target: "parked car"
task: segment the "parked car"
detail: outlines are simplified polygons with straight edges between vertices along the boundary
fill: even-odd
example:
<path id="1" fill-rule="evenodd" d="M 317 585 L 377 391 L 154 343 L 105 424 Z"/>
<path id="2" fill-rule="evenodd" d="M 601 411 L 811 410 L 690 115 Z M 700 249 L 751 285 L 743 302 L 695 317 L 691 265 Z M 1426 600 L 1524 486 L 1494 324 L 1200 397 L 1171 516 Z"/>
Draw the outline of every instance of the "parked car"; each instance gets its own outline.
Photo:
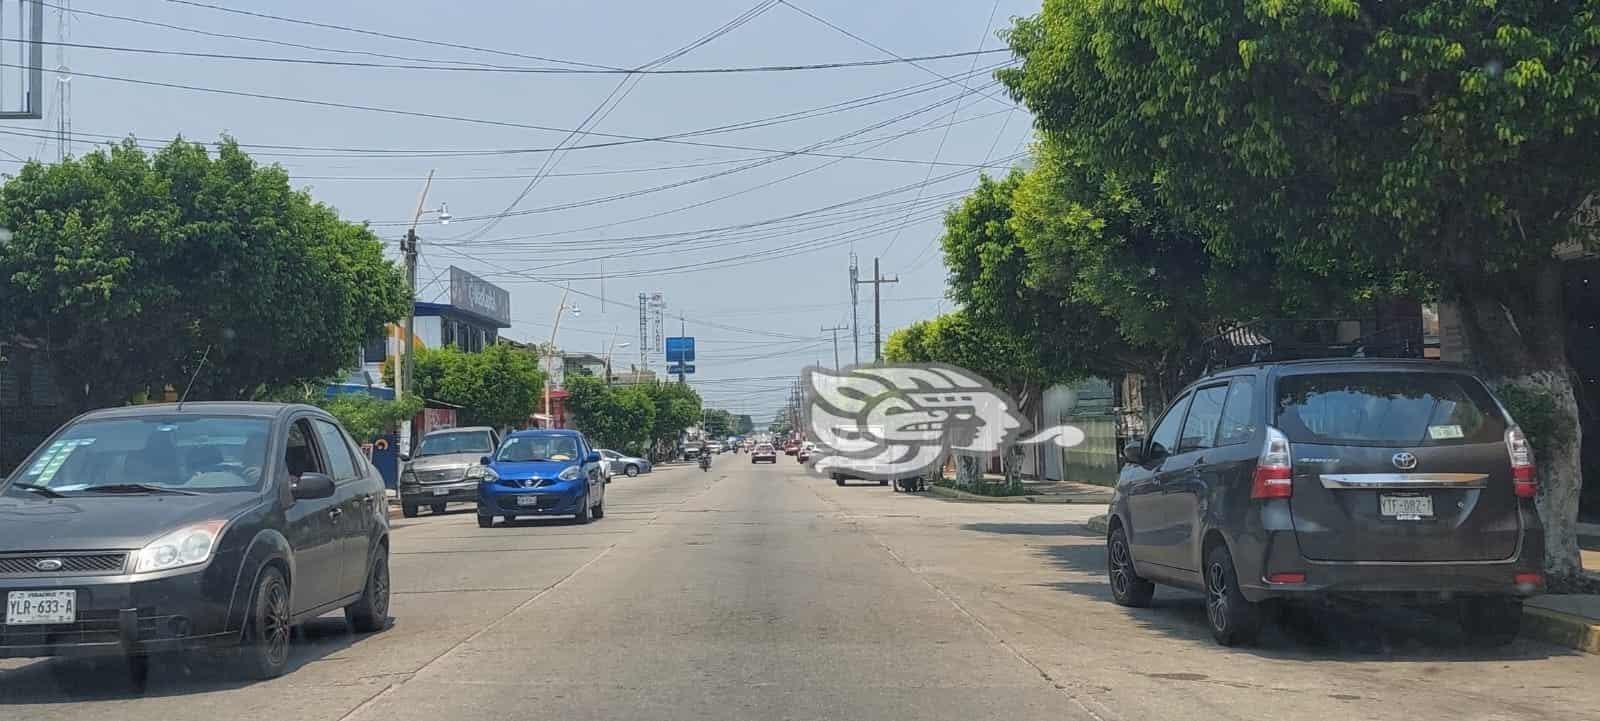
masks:
<path id="1" fill-rule="evenodd" d="M 764 461 L 775 464 L 777 462 L 776 455 L 776 451 L 771 444 L 762 443 L 755 446 L 751 454 L 751 463 L 753 464 Z"/>
<path id="2" fill-rule="evenodd" d="M 571 515 L 576 523 L 583 524 L 604 516 L 604 495 L 607 479 L 603 471 L 604 459 L 579 431 L 560 429 L 519 431 L 509 434 L 492 456 L 485 456 L 466 474 L 478 484 L 478 525 L 484 528 L 492 527 L 495 515 L 501 515 L 508 523 L 524 516 Z"/>
<path id="3" fill-rule="evenodd" d="M 425 435 L 421 441 L 414 456 L 401 458 L 406 462 L 398 478 L 403 515 L 408 518 L 417 516 L 421 505 L 428 505 L 434 513 L 444 513 L 449 502 L 475 502 L 477 498 L 477 482 L 466 478 L 466 472 L 475 465 L 482 456 L 492 453 L 499 444 L 499 435 L 494 429 L 484 426 L 435 430 Z"/>
<path id="4" fill-rule="evenodd" d="M 1435 361 L 1344 359 L 1270 363 L 1215 372 L 1183 390 L 1146 439 L 1129 442 L 1108 521 L 1107 553 L 1114 600 L 1128 606 L 1147 606 L 1158 582 L 1205 592 L 1212 635 L 1224 645 L 1250 642 L 1262 624 L 1262 604 L 1338 595 L 1454 606 L 1467 633 L 1488 644 L 1508 643 L 1518 632 L 1523 598 L 1541 591 L 1544 532 L 1534 507 L 1535 477 L 1531 451 L 1520 428 L 1480 380 L 1459 367 Z"/>
<path id="5" fill-rule="evenodd" d="M 697 460 L 701 452 L 698 444 L 692 443 L 685 446 L 682 451 L 684 460 L 688 461 Z"/>
<path id="6" fill-rule="evenodd" d="M 622 474 L 632 478 L 644 473 L 649 473 L 652 469 L 652 464 L 646 459 L 622 454 L 616 451 L 600 448 L 599 452 L 603 458 L 611 475 Z"/>
<path id="7" fill-rule="evenodd" d="M 0 487 L 0 591 L 6 597 L 4 624 L 0 626 L 0 657 L 127 655 L 136 684 L 149 672 L 149 654 L 237 647 L 246 673 L 257 678 L 277 677 L 287 669 L 293 626 L 341 607 L 355 630 L 372 633 L 387 626 L 390 594 L 388 518 L 383 480 L 333 416 L 308 405 L 192 402 L 178 405 L 140 405 L 89 412 L 70 421 L 45 440 Z"/>
<path id="8" fill-rule="evenodd" d="M 716 441 L 710 441 L 705 444 L 707 452 L 713 454 L 721 454 L 723 451 L 723 447 L 721 443 Z"/>

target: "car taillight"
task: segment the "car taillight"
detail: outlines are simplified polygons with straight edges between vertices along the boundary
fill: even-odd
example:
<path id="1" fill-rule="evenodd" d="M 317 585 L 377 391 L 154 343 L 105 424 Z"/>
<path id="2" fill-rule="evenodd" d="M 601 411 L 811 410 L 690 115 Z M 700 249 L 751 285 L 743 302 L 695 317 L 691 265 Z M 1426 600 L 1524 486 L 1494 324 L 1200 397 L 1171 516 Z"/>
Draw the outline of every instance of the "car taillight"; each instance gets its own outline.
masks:
<path id="1" fill-rule="evenodd" d="M 1513 489 L 1516 496 L 1523 498 L 1534 498 L 1537 490 L 1536 473 L 1532 450 L 1525 436 L 1518 426 L 1512 426 L 1505 431 L 1505 439 L 1512 473 Z"/>
<path id="2" fill-rule="evenodd" d="M 1292 464 L 1289 442 L 1281 431 L 1267 426 L 1265 442 L 1253 474 L 1251 499 L 1260 499 L 1291 498 L 1293 489 Z"/>

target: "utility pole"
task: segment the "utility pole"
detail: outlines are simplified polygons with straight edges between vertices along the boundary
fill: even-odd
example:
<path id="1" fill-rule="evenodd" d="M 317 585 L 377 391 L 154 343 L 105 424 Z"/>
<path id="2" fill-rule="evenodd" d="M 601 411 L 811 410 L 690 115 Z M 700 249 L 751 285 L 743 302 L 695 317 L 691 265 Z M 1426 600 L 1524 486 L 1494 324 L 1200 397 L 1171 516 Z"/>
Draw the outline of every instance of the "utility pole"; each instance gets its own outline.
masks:
<path id="1" fill-rule="evenodd" d="M 418 240 L 415 229 L 424 209 L 434 171 L 430 170 L 418 200 L 412 223 L 402 240 L 400 246 L 406 271 L 407 293 L 407 307 L 394 370 L 394 381 L 395 399 L 404 399 L 406 392 L 413 392 L 411 380 L 412 363 L 411 354 L 413 344 L 415 315 L 415 300 L 417 281 Z M 399 447 L 401 451 L 409 453 L 411 449 L 411 423 L 400 423 Z"/>
<path id="2" fill-rule="evenodd" d="M 879 268 L 880 258 L 874 257 L 874 277 L 871 281 L 855 280 L 855 284 L 873 284 L 874 322 L 874 335 L 873 339 L 874 353 L 874 363 L 882 363 L 881 342 L 881 285 L 887 283 L 898 283 L 898 277 L 886 278 L 882 276 Z"/>
<path id="3" fill-rule="evenodd" d="M 822 332 L 831 332 L 832 336 L 835 370 L 838 371 L 839 367 L 838 331 L 848 329 L 843 326 L 835 326 L 833 327 L 820 328 Z"/>
<path id="4" fill-rule="evenodd" d="M 851 303 L 852 309 L 851 325 L 854 353 L 854 365 L 860 365 L 860 349 L 858 307 L 859 272 L 856 254 L 852 251 L 850 255 L 850 264 L 849 268 Z"/>

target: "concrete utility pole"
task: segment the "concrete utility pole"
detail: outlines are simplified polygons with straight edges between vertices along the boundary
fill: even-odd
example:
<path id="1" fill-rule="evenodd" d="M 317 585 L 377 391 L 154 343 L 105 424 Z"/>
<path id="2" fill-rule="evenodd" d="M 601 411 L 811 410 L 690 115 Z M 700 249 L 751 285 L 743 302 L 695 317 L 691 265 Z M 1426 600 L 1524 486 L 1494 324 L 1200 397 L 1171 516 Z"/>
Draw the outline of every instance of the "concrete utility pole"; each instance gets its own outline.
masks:
<path id="1" fill-rule="evenodd" d="M 434 171 L 430 170 L 418 200 L 412 223 L 401 242 L 400 248 L 403 256 L 407 279 L 408 305 L 403 326 L 403 334 L 397 354 L 394 373 L 395 379 L 395 395 L 398 400 L 411 386 L 411 360 L 412 340 L 414 332 L 414 306 L 416 290 L 416 275 L 418 252 L 418 240 L 415 229 L 424 210 Z"/>
<path id="2" fill-rule="evenodd" d="M 882 276 L 879 267 L 880 258 L 874 257 L 874 276 L 872 280 L 855 280 L 855 284 L 873 284 L 874 322 L 874 335 L 873 339 L 874 353 L 874 363 L 882 363 L 881 342 L 881 299 L 880 288 L 883 283 L 898 283 L 898 277 L 886 278 Z"/>
<path id="3" fill-rule="evenodd" d="M 859 272 L 856 256 L 853 251 L 850 255 L 849 275 L 852 311 L 851 324 L 854 354 L 854 365 L 860 365 L 860 349 L 858 307 L 858 300 Z"/>
<path id="4" fill-rule="evenodd" d="M 834 366 L 836 371 L 840 370 L 839 365 L 838 331 L 848 329 L 842 326 L 820 328 L 822 332 L 831 332 L 832 336 L 834 360 Z"/>

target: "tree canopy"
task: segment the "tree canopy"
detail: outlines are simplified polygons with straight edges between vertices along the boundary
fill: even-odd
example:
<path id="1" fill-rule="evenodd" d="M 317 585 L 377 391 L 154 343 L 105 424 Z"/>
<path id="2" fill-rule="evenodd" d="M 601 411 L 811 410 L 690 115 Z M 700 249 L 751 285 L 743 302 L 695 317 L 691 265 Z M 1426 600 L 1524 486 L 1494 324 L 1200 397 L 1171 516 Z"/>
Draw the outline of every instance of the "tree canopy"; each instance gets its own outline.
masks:
<path id="1" fill-rule="evenodd" d="M 466 353 L 450 345 L 440 348 L 415 348 L 412 357 L 413 392 L 424 398 L 462 406 L 459 415 L 461 423 L 505 428 L 518 425 L 542 408 L 545 376 L 533 352 L 504 343 L 496 343 L 477 353 Z M 393 385 L 393 364 L 385 363 L 382 373 L 385 383 Z"/>
<path id="2" fill-rule="evenodd" d="M 55 164 L 29 162 L 0 188 L 0 223 L 14 234 L 0 249 L 0 336 L 24 338 L 40 344 L 69 403 L 78 408 L 118 404 L 152 389 L 186 385 L 202 354 L 206 359 L 189 398 L 252 398 L 274 388 L 331 377 L 354 364 L 356 348 L 406 312 L 408 302 L 401 272 L 383 257 L 381 242 L 366 227 L 341 220 L 333 209 L 290 187 L 288 176 L 279 166 L 261 167 L 229 140 L 210 155 L 203 145 L 178 140 L 150 155 L 130 141 Z"/>

